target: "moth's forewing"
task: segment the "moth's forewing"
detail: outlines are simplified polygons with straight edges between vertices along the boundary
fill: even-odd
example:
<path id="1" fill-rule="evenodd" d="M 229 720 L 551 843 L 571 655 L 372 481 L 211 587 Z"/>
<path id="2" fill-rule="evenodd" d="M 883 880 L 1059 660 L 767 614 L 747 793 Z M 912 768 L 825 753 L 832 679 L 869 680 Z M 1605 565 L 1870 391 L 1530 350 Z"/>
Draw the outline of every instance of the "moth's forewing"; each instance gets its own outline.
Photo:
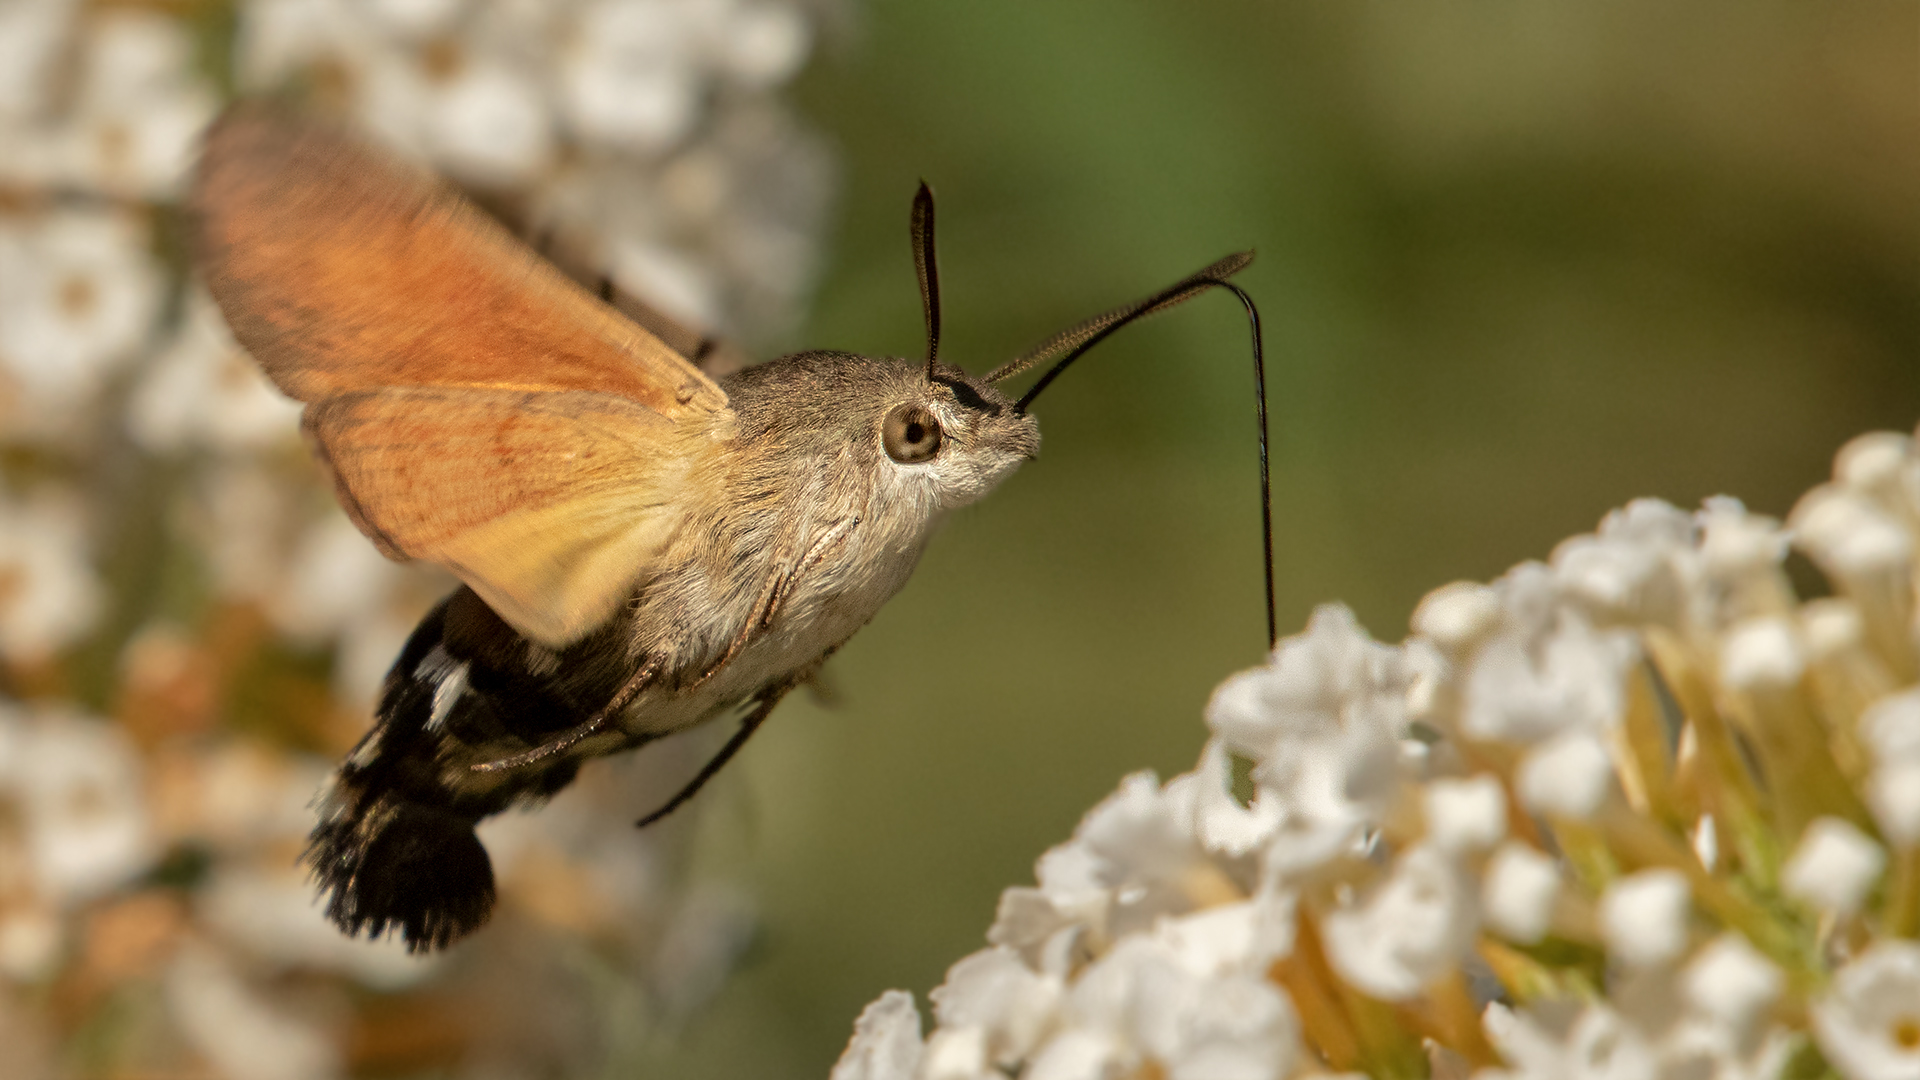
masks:
<path id="1" fill-rule="evenodd" d="M 237 335 L 285 392 L 304 401 L 387 386 L 473 385 L 534 390 L 589 390 L 622 396 L 666 414 L 725 407 L 725 394 L 672 349 L 568 279 L 433 175 L 332 130 L 267 107 L 247 106 L 230 111 L 209 131 L 194 194 L 202 272 Z"/>
<path id="2" fill-rule="evenodd" d="M 259 105 L 230 110 L 209 132 L 194 194 L 201 268 L 236 335 L 284 391 L 311 404 L 305 424 L 352 517 L 388 555 L 437 561 L 467 582 L 517 631 L 554 647 L 579 638 L 614 613 L 683 518 L 694 470 L 688 456 L 733 419 L 724 392 L 666 344 L 571 281 L 429 173 L 327 128 Z"/>

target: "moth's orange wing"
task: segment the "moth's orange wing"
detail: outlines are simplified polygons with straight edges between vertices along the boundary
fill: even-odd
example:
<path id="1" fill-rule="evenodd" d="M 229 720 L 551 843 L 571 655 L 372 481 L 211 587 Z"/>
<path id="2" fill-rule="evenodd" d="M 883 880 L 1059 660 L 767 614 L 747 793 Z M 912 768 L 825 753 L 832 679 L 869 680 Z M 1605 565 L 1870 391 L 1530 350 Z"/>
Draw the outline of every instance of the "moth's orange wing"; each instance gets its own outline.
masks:
<path id="1" fill-rule="evenodd" d="M 431 174 L 324 126 L 258 106 L 240 106 L 224 116 L 208 134 L 193 197 L 200 265 L 236 336 L 287 394 L 310 403 L 305 424 L 354 521 L 390 556 L 431 560 L 452 569 L 517 630 L 546 645 L 564 645 L 598 626 L 626 598 L 680 523 L 694 457 L 733 422 L 724 392 L 670 347 L 572 282 Z"/>
<path id="2" fill-rule="evenodd" d="M 468 583 L 501 617 L 531 639 L 556 647 L 576 639 L 610 617 L 670 538 L 680 519 L 676 497 L 697 461 L 703 435 L 686 431 L 652 410 L 618 397 L 590 392 L 531 392 L 460 387 L 398 389 L 337 395 L 308 407 L 304 425 L 335 476 L 338 496 L 358 526 L 390 555 L 420 558 L 444 565 Z"/>
<path id="3" fill-rule="evenodd" d="M 666 415 L 725 408 L 725 393 L 672 349 L 574 283 L 433 175 L 330 128 L 260 106 L 241 106 L 224 115 L 208 133 L 195 189 L 200 266 L 238 338 L 287 394 L 307 402 L 345 391 L 414 385 L 478 385 L 534 390 L 588 390 L 626 397 Z"/>

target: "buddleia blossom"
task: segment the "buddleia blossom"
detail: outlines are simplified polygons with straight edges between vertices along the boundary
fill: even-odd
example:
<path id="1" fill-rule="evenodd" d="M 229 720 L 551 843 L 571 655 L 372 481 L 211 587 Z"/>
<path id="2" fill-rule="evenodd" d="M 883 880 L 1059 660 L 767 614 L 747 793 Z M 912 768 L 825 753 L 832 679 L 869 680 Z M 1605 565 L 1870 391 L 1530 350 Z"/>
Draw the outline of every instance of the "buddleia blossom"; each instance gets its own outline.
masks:
<path id="1" fill-rule="evenodd" d="M 1491 583 L 1453 583 L 1426 597 L 1401 645 L 1376 642 L 1342 606 L 1323 607 L 1261 667 L 1225 681 L 1205 711 L 1211 733 L 1195 769 L 1166 782 L 1136 774 L 1086 816 L 1071 839 L 1039 859 L 1036 884 L 1006 890 L 985 951 L 959 961 L 933 994 L 927 1033 L 909 995 L 892 990 L 862 1016 L 835 1080 L 1176 1077 L 1463 1076 L 1497 1080 L 1920 1076 L 1920 712 L 1920 624 L 1915 617 L 1914 539 L 1920 536 L 1920 456 L 1907 436 L 1874 433 L 1840 452 L 1832 481 L 1805 495 L 1785 525 L 1718 497 L 1692 513 L 1644 499 Z M 1835 594 L 1802 602 L 1783 568 L 1796 549 L 1827 574 Z"/>
<path id="2" fill-rule="evenodd" d="M 503 1074 L 579 1074 L 598 1067 L 609 1038 L 550 1039 L 545 1012 L 480 1023 L 489 996 L 528 995 L 584 1018 L 608 995 L 645 1005 L 621 1016 L 619 1039 L 631 1047 L 636 1027 L 676 1024 L 713 996 L 755 933 L 754 907 L 736 889 L 687 872 L 685 820 L 636 836 L 630 823 L 700 764 L 701 745 L 663 746 L 628 760 L 593 763 L 544 813 L 489 822 L 502 924 L 466 949 L 457 975 L 392 943 L 345 939 L 323 916 L 296 858 L 314 821 L 310 800 L 365 727 L 383 675 L 421 615 L 454 585 L 443 572 L 387 562 L 345 519 L 298 435 L 298 411 L 239 346 L 187 261 L 183 196 L 201 132 L 232 93 L 271 93 L 395 143 L 449 175 L 591 286 L 603 276 L 701 329 L 756 343 L 792 320 L 808 287 L 832 178 L 829 154 L 785 109 L 780 89 L 809 57 L 819 12 L 790 1 L 224 0 L 197 4 L 0 0 L 0 588 L 0 1075 L 54 1076 L 62 1061 L 92 1073 L 307 1079 L 457 1066 Z"/>

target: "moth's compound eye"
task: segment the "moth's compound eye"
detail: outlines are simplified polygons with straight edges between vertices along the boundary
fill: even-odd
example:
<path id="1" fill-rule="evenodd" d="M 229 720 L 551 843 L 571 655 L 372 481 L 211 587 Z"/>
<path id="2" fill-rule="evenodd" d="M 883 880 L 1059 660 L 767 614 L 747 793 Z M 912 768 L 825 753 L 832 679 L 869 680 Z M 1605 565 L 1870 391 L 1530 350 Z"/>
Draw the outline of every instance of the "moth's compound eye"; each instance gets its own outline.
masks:
<path id="1" fill-rule="evenodd" d="M 885 419 L 883 426 L 883 444 L 887 453 L 894 461 L 905 464 L 925 461 L 937 454 L 942 442 L 942 432 L 939 422 L 929 410 L 917 404 L 903 404 L 892 410 Z"/>

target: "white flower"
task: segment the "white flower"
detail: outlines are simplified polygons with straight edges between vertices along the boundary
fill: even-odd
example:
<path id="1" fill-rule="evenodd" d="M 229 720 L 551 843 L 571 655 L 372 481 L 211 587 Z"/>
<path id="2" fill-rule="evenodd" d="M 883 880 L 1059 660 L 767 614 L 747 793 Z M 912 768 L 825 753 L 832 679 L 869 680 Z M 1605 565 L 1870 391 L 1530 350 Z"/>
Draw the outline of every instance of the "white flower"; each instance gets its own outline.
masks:
<path id="1" fill-rule="evenodd" d="M 70 30 L 76 0 L 15 0 L 0 7 L 0 125 L 31 119 L 44 107 L 52 81 L 49 77 L 58 59 L 58 48 Z"/>
<path id="2" fill-rule="evenodd" d="M 11 708 L 0 712 L 0 724 L 12 730 L 0 742 L 0 770 L 0 798 L 12 792 L 24 817 L 30 862 L 37 892 L 64 906 L 86 900 L 122 884 L 146 869 L 159 854 L 148 827 L 140 763 L 130 742 L 120 729 L 101 721 L 59 711 L 29 716 Z"/>
<path id="3" fill-rule="evenodd" d="M 1639 499 L 1605 516 L 1596 535 L 1574 537 L 1558 545 L 1551 560 L 1556 583 L 1563 595 L 1580 603 L 1597 619 L 1607 622 L 1672 623 L 1679 618 L 1683 588 L 1674 564 L 1690 558 L 1694 527 L 1691 516 L 1658 499 Z"/>
<path id="4" fill-rule="evenodd" d="M 327 1080 L 340 1074 L 341 1064 L 332 1041 L 316 1026 L 264 1001 L 256 991 L 246 983 L 228 959 L 206 945 L 189 945 L 179 950 L 165 973 L 166 1001 L 178 1025 L 190 1043 L 226 1076 L 263 1080 Z"/>
<path id="5" fill-rule="evenodd" d="M 1426 784 L 1424 807 L 1429 840 L 1443 851 L 1455 855 L 1484 850 L 1500 842 L 1507 832 L 1506 791 L 1495 776 L 1481 775 L 1467 779 L 1438 778 Z"/>
<path id="6" fill-rule="evenodd" d="M 1624 708 L 1624 673 L 1637 656 L 1632 637 L 1623 632 L 1596 630 L 1581 612 L 1558 603 L 1551 573 L 1539 564 L 1522 564 L 1499 582 L 1506 625 L 1473 656 L 1463 680 L 1462 731 L 1470 738 L 1523 743 L 1542 740 L 1568 730 L 1605 731 L 1617 724 Z"/>
<path id="7" fill-rule="evenodd" d="M 1615 880 L 1601 897 L 1600 912 L 1601 928 L 1610 956 L 1630 966 L 1646 967 L 1666 964 L 1679 958 L 1687 948 L 1692 907 L 1690 887 L 1681 872 L 1664 868 L 1640 871 Z"/>
<path id="8" fill-rule="evenodd" d="M 1782 873 L 1783 891 L 1817 909 L 1844 916 L 1856 913 L 1884 869 L 1888 858 L 1880 845 L 1851 823 L 1829 816 L 1810 822 Z"/>
<path id="9" fill-rule="evenodd" d="M 29 222 L 0 218 L 0 380 L 0 416 L 14 432 L 54 430 L 71 411 L 96 393 L 111 368 L 128 358 L 148 333 L 159 301 L 160 277 L 146 250 L 146 230 L 132 217 L 109 210 L 66 210 Z"/>
<path id="10" fill-rule="evenodd" d="M 1703 947 L 1682 972 L 1681 986 L 1690 1008 L 1717 1021 L 1739 1036 L 1750 1033 L 1784 988 L 1784 978 L 1780 970 L 1763 956 L 1738 933 L 1727 932 Z"/>
<path id="11" fill-rule="evenodd" d="M 79 106 L 66 135 L 67 166 L 72 179 L 114 194 L 163 198 L 176 196 L 191 164 L 198 136 L 218 109 L 216 97 L 191 68 L 192 42 L 179 22 L 153 13 L 108 9 L 89 21 Z"/>
<path id="12" fill-rule="evenodd" d="M 1728 687 L 1738 690 L 1776 691 L 1789 689 L 1798 684 L 1806 668 L 1806 651 L 1793 622 L 1782 616 L 1767 616 L 1741 621 L 1726 634 L 1721 649 L 1721 679 Z"/>
<path id="13" fill-rule="evenodd" d="M 912 995 L 906 991 L 889 990 L 865 1008 L 855 1022 L 854 1034 L 830 1074 L 829 1080 L 914 1080 L 922 1055 L 921 1019 Z"/>
<path id="14" fill-rule="evenodd" d="M 677 140 L 694 125 L 700 106 L 698 60 L 689 38 L 698 31 L 686 5 L 659 0 L 599 0 L 582 11 L 572 53 L 561 69 L 562 101 L 570 124 L 584 138 L 639 150 L 657 150 Z"/>
<path id="15" fill-rule="evenodd" d="M 253 451 L 296 439 L 301 405 L 285 396 L 268 380 L 255 361 L 233 339 L 218 308 L 204 291 L 196 289 L 189 298 L 187 315 L 180 332 L 143 377 L 129 402 L 128 427 L 135 440 L 150 451 L 167 452 L 202 446 L 225 451 Z"/>
<path id="16" fill-rule="evenodd" d="M 1516 791 L 1522 804 L 1532 811 L 1575 819 L 1587 819 L 1599 811 L 1614 788 L 1614 769 L 1606 748 L 1593 733 L 1577 729 L 1531 749 L 1522 761 L 1516 779 Z"/>
<path id="17" fill-rule="evenodd" d="M 0 495 L 0 655 L 18 661 L 40 661 L 87 632 L 93 625 L 102 604 L 102 586 L 87 558 L 88 542 L 78 508 L 56 496 L 19 504 Z"/>
<path id="18" fill-rule="evenodd" d="M 1032 971 L 1012 949 L 998 947 L 980 951 L 959 961 L 948 972 L 944 984 L 929 995 L 939 1025 L 948 1029 L 976 1028 L 983 1033 L 986 1053 L 994 1064 L 1010 1065 L 1027 1057 L 1050 1026 L 1064 990 L 1061 980 Z"/>
<path id="19" fill-rule="evenodd" d="M 1281 641 L 1268 666 L 1230 678 L 1216 691 L 1207 711 L 1208 723 L 1230 748 L 1254 759 L 1262 799 L 1271 798 L 1300 824 L 1357 825 L 1378 820 L 1400 792 L 1399 741 L 1407 727 L 1407 692 L 1413 676 L 1400 651 L 1371 640 L 1344 606 L 1330 605 L 1317 609 L 1305 633 Z"/>
<path id="20" fill-rule="evenodd" d="M 1799 501 L 1789 518 L 1798 542 L 1823 568 L 1846 582 L 1885 573 L 1904 574 L 1912 558 L 1913 539 L 1891 515 L 1857 492 L 1830 485 L 1814 489 Z"/>
<path id="21" fill-rule="evenodd" d="M 1483 1024 L 1487 1034 L 1510 1065 L 1511 1071 L 1483 1071 L 1478 1077 L 1503 1076 L 1519 1080 L 1654 1080 L 1657 1066 L 1656 1053 L 1643 1034 L 1604 1004 L 1592 1004 L 1574 1014 L 1561 1003 L 1517 1013 L 1498 1003 L 1487 1006 Z"/>
<path id="22" fill-rule="evenodd" d="M 922 1053 L 917 1080 L 992 1080 L 1004 1074 L 989 1063 L 986 1050 L 985 1033 L 977 1028 L 938 1028 L 929 1035 Z"/>
<path id="23" fill-rule="evenodd" d="M 1813 1029 L 1824 1056 L 1848 1080 L 1915 1080 L 1920 1077 L 1920 945 L 1908 940 L 1884 939 L 1874 943 L 1836 974 L 1828 992 L 1812 1004 Z"/>
<path id="24" fill-rule="evenodd" d="M 385 558 L 343 514 L 330 514 L 305 532 L 292 553 L 284 583 L 268 597 L 268 609 L 276 624 L 294 638 L 311 642 L 338 636 L 389 602 L 389 597 L 404 573 L 400 566 Z"/>
<path id="25" fill-rule="evenodd" d="M 810 27 L 798 10 L 784 5 L 768 3 L 744 3 L 734 7 L 718 38 L 718 67 L 736 81 L 754 88 L 773 86 L 784 82 L 797 72 L 806 59 L 811 42 Z"/>
<path id="26" fill-rule="evenodd" d="M 1868 803 L 1882 832 L 1900 846 L 1920 845 L 1920 689 L 1911 689 L 1881 698 L 1864 712 L 1857 728 L 1872 754 L 1875 763 L 1867 784 Z"/>
<path id="27" fill-rule="evenodd" d="M 1859 730 L 1878 760 L 1885 762 L 1920 760 L 1920 688 L 1912 688 L 1880 698 L 1865 711 L 1859 722 Z"/>
<path id="28" fill-rule="evenodd" d="M 1495 588 L 1476 582 L 1455 582 L 1428 593 L 1420 602 L 1411 619 L 1411 627 L 1416 634 L 1431 640 L 1449 653 L 1464 653 L 1498 628 L 1501 616 L 1500 597 Z"/>
<path id="29" fill-rule="evenodd" d="M 1232 781 L 1230 756 L 1222 739 L 1215 738 L 1208 741 L 1197 769 L 1195 826 L 1198 837 L 1208 850 L 1238 857 L 1254 850 L 1270 838 L 1283 822 L 1284 810 L 1279 799 L 1263 787 L 1257 788 L 1249 804 L 1242 808 L 1230 790 Z"/>
<path id="30" fill-rule="evenodd" d="M 1477 906 L 1466 873 L 1435 845 L 1420 843 L 1395 860 L 1391 876 L 1357 907 L 1328 912 L 1323 929 L 1329 960 L 1345 980 L 1368 995 L 1391 1001 L 1411 999 L 1440 977 L 1456 969 L 1470 947 L 1478 923 Z"/>
<path id="31" fill-rule="evenodd" d="M 1123 940 L 1082 974 L 1070 991 L 1066 1010 L 1069 1023 L 1103 1034 L 1113 1046 L 1131 1051 L 1123 1061 L 1137 1055 L 1158 1062 L 1171 1080 L 1251 1080 L 1285 1074 L 1294 1056 L 1297 1036 L 1293 1010 L 1283 993 L 1261 979 L 1234 974 L 1208 978 L 1191 973 L 1161 941 L 1138 936 Z"/>
<path id="32" fill-rule="evenodd" d="M 1483 912 L 1488 924 L 1505 937 L 1520 944 L 1532 944 L 1542 939 L 1549 930 L 1554 904 L 1559 894 L 1561 882 L 1557 861 L 1522 842 L 1508 841 L 1496 851 L 1487 868 L 1481 894 Z"/>

